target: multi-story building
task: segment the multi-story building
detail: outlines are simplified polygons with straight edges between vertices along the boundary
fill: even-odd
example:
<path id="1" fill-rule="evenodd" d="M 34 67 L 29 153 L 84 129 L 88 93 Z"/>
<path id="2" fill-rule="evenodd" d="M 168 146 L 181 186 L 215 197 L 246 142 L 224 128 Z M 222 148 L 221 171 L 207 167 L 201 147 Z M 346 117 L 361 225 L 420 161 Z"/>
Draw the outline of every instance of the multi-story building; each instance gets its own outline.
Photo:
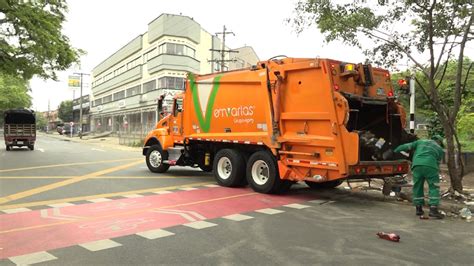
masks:
<path id="1" fill-rule="evenodd" d="M 148 24 L 148 31 L 132 40 L 95 67 L 92 72 L 92 86 L 91 129 L 99 131 L 110 131 L 115 132 L 122 129 L 147 131 L 153 127 L 157 120 L 156 106 L 158 97 L 164 95 L 173 95 L 177 92 L 184 90 L 185 78 L 188 72 L 203 74 L 221 71 L 220 66 L 221 54 L 216 50 L 221 49 L 222 44 L 219 38 L 203 29 L 198 22 L 189 17 L 179 15 L 163 14 Z M 259 59 L 251 47 L 246 46 L 238 49 L 239 53 L 226 53 L 225 60 L 234 60 L 223 70 L 229 70 L 246 67 L 256 64 Z M 173 99 L 168 96 L 164 99 Z"/>
<path id="2" fill-rule="evenodd" d="M 82 131 L 85 132 L 90 131 L 90 99 L 89 95 L 85 95 L 83 96 L 82 97 Z M 80 105 L 81 107 L 80 101 L 80 97 L 73 100 L 73 119 L 72 121 L 74 122 L 76 127 L 79 128 L 80 114 Z"/>

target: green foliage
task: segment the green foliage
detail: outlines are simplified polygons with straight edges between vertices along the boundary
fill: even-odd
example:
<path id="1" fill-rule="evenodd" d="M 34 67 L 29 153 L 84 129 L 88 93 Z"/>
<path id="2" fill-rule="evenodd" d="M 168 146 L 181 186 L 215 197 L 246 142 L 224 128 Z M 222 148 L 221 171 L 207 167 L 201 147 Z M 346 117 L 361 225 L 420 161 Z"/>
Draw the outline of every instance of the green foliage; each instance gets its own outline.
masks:
<path id="1" fill-rule="evenodd" d="M 20 108 L 27 108 L 31 106 L 31 97 L 28 93 L 27 83 L 23 79 L 13 76 L 0 73 L 0 111 L 4 111 L 9 109 Z"/>
<path id="2" fill-rule="evenodd" d="M 69 122 L 73 120 L 73 105 L 71 100 L 65 100 L 67 101 L 62 101 L 58 107 L 58 117 L 64 122 Z"/>
<path id="3" fill-rule="evenodd" d="M 61 31 L 67 9 L 66 1 L 62 0 L 40 0 L 32 1 L 0 0 L 0 49 L 0 72 L 7 73 L 14 76 L 20 76 L 27 80 L 31 79 L 35 74 L 45 78 L 57 79 L 55 71 L 65 70 L 70 67 L 72 63 L 79 61 L 79 56 L 84 52 L 71 47 L 69 40 Z"/>
<path id="4" fill-rule="evenodd" d="M 435 113 L 432 113 L 429 117 L 427 122 L 428 124 L 428 137 L 431 138 L 436 135 L 438 135 L 444 137 L 445 137 L 444 130 L 442 125 L 438 117 Z"/>
<path id="5" fill-rule="evenodd" d="M 409 0 L 405 1 L 368 1 L 364 0 L 344 1 L 316 0 L 299 0 L 295 8 L 293 18 L 288 19 L 299 33 L 310 26 L 317 25 L 327 41 L 340 40 L 351 46 L 357 46 L 363 50 L 365 54 L 371 56 L 375 64 L 391 67 L 402 59 L 411 56 L 416 53 L 423 53 L 429 50 L 433 45 L 432 41 L 441 42 L 448 36 L 459 36 L 470 25 L 466 24 L 472 13 L 472 4 L 470 0 L 438 1 L 434 4 L 430 1 Z M 363 38 L 369 38 L 375 46 L 369 47 L 364 43 L 360 43 Z M 404 32 L 400 32 L 400 28 L 394 26 L 403 24 L 411 27 L 404 27 L 411 30 Z M 432 33 L 432 38 L 428 35 Z"/>
<path id="6" fill-rule="evenodd" d="M 46 113 L 41 112 L 37 112 L 35 113 L 36 121 L 36 127 L 39 129 L 44 130 L 46 127 L 48 122 L 44 115 Z"/>

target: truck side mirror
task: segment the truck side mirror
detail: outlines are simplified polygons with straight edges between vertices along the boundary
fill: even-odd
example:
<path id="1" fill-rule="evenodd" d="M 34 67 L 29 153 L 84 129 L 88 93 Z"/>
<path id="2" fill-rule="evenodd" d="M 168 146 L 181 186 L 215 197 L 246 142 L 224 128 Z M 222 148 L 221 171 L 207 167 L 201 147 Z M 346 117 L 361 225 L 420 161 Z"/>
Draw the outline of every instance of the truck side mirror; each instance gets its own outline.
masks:
<path id="1" fill-rule="evenodd" d="M 163 117 L 163 107 L 164 95 L 161 95 L 158 100 L 157 109 L 158 117 L 158 121 L 162 119 Z"/>

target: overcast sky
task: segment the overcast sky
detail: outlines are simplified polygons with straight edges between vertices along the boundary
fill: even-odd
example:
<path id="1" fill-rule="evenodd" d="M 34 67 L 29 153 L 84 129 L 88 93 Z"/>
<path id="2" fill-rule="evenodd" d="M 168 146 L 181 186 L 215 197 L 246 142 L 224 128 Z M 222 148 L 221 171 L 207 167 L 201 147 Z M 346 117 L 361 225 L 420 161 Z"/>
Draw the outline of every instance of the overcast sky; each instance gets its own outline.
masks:
<path id="1" fill-rule="evenodd" d="M 286 55 L 292 57 L 324 57 L 353 62 L 364 62 L 364 56 L 359 49 L 336 43 L 327 44 L 323 42 L 322 36 L 316 28 L 309 29 L 299 35 L 295 33 L 293 28 L 284 21 L 291 16 L 294 8 L 295 0 L 242 0 L 238 1 L 184 0 L 140 0 L 128 1 L 106 0 L 68 0 L 69 10 L 63 31 L 70 39 L 73 46 L 88 51 L 86 55 L 81 58 L 81 66 L 65 72 L 59 72 L 59 82 L 41 80 L 36 78 L 31 81 L 33 101 L 33 108 L 38 111 L 48 111 L 48 99 L 52 110 L 56 109 L 61 101 L 73 98 L 73 92 L 67 87 L 67 76 L 78 70 L 89 74 L 94 67 L 135 37 L 146 32 L 148 23 L 163 13 L 180 14 L 191 17 L 210 33 L 222 31 L 223 24 L 236 35 L 226 38 L 226 42 L 232 49 L 245 45 L 252 46 L 261 60 L 265 60 L 276 55 Z M 83 94 L 90 93 L 90 88 L 85 88 Z M 472 55 L 473 50 L 465 50 Z M 78 90 L 75 95 L 79 95 Z"/>

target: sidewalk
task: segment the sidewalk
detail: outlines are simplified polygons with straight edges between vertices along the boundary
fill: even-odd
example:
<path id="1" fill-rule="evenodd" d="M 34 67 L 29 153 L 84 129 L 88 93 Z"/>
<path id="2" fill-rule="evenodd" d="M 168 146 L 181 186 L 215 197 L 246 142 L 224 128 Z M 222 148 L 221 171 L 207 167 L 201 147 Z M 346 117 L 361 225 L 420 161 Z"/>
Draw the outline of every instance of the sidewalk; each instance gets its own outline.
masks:
<path id="1" fill-rule="evenodd" d="M 128 151 L 137 152 L 141 154 L 142 148 L 140 147 L 131 147 L 119 144 L 119 140 L 118 137 L 103 137 L 95 139 L 88 139 L 86 136 L 81 139 L 77 136 L 72 137 L 64 135 L 60 135 L 56 132 L 49 134 L 42 132 L 37 132 L 37 135 L 40 136 L 49 137 L 65 141 L 69 141 L 73 142 L 93 145 L 99 147 L 112 149 L 124 151 Z"/>
<path id="2" fill-rule="evenodd" d="M 403 187 L 399 197 L 393 196 L 386 196 L 382 194 L 382 190 L 383 182 L 377 181 L 372 181 L 370 189 L 367 182 L 355 184 L 357 185 L 351 184 L 352 190 L 348 187 L 346 181 L 338 187 L 338 194 L 344 194 L 369 200 L 381 201 L 389 203 L 412 206 L 412 187 Z M 464 176 L 463 182 L 464 186 L 464 190 L 469 196 L 468 200 L 460 198 L 457 199 L 453 198 L 442 197 L 439 208 L 446 213 L 448 217 L 458 218 L 462 208 L 467 208 L 474 213 L 474 205 L 467 205 L 463 202 L 467 201 L 472 202 L 474 197 L 474 172 Z M 440 192 L 442 194 L 448 190 L 450 186 L 449 177 L 446 172 L 441 172 Z M 425 184 L 425 195 L 427 198 L 428 189 L 427 184 Z M 411 174 L 408 174 L 407 181 L 411 182 Z M 329 190 L 327 193 L 331 193 Z"/>

